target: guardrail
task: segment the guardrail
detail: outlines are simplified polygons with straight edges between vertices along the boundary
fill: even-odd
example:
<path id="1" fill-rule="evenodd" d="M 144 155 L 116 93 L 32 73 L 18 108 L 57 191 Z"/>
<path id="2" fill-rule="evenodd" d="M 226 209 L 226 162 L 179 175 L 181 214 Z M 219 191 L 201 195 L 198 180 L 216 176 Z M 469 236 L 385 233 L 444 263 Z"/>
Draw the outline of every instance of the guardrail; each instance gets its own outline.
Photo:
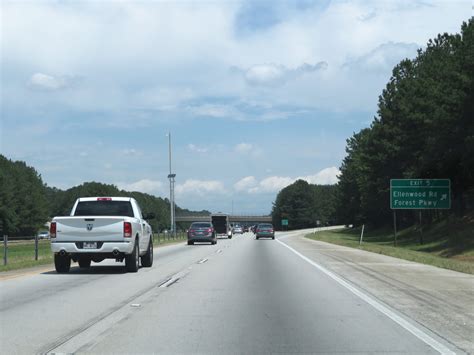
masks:
<path id="1" fill-rule="evenodd" d="M 27 255 L 31 252 L 31 260 L 38 261 L 39 259 L 39 237 L 37 236 L 33 237 L 34 243 L 31 242 L 31 239 L 25 239 L 15 238 L 11 239 L 8 235 L 3 235 L 3 242 L 0 246 L 0 248 L 3 248 L 3 266 L 7 266 L 9 263 L 9 255 L 11 251 L 14 254 L 20 253 L 22 258 L 25 259 L 25 253 L 26 255 L 26 259 L 28 259 Z M 12 251 L 9 250 L 12 249 Z"/>
<path id="2" fill-rule="evenodd" d="M 178 231 L 175 236 L 171 233 L 159 232 L 154 233 L 153 236 L 153 240 L 155 245 L 165 244 L 187 239 L 187 235 L 186 232 L 182 231 Z"/>

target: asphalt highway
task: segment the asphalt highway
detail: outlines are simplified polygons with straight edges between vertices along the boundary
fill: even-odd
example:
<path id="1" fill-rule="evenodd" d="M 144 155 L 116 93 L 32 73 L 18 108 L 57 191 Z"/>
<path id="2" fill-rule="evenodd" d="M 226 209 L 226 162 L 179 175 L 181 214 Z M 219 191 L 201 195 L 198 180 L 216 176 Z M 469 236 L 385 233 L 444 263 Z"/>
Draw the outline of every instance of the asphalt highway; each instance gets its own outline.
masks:
<path id="1" fill-rule="evenodd" d="M 318 264 L 318 260 L 307 257 L 285 240 L 302 232 L 277 234 L 277 240 L 265 239 L 257 240 L 249 233 L 237 236 L 231 240 L 220 239 L 215 246 L 205 244 L 190 246 L 184 244 L 155 248 L 155 262 L 152 268 L 142 268 L 135 274 L 125 273 L 119 263 L 112 262 L 93 264 L 89 271 L 74 266 L 69 274 L 58 275 L 53 271 L 34 273 L 0 281 L 0 352 L 6 354 L 59 353 L 165 353 L 266 354 L 323 353 L 409 353 L 452 353 L 461 351 L 442 337 L 359 288 L 356 283 Z"/>

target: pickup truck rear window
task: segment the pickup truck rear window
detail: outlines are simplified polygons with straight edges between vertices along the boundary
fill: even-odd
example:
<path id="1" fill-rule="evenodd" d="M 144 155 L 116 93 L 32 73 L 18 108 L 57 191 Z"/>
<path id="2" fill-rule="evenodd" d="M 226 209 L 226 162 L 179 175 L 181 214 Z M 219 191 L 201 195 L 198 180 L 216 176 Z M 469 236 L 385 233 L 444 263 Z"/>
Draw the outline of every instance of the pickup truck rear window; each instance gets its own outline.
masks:
<path id="1" fill-rule="evenodd" d="M 78 203 L 74 215 L 77 216 L 115 216 L 134 217 L 132 206 L 129 201 L 83 201 Z"/>

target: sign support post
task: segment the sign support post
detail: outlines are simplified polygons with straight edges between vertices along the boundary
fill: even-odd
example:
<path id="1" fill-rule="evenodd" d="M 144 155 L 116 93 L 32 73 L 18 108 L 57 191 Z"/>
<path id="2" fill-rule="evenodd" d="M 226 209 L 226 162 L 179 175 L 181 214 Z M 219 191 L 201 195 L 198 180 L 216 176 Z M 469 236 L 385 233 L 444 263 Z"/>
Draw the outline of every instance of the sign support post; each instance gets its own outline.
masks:
<path id="1" fill-rule="evenodd" d="M 363 224 L 360 237 L 359 246 L 362 244 L 363 236 L 364 232 L 365 224 Z"/>
<path id="2" fill-rule="evenodd" d="M 394 245 L 396 248 L 397 244 L 397 232 L 396 215 L 396 210 L 394 210 L 393 213 L 394 229 Z"/>
<path id="3" fill-rule="evenodd" d="M 36 232 L 35 239 L 35 261 L 39 260 L 38 259 L 38 235 Z"/>
<path id="4" fill-rule="evenodd" d="M 420 243 L 422 246 L 424 242 L 423 238 L 423 234 L 422 217 L 422 210 L 419 211 L 419 216 L 420 232 Z"/>
<path id="5" fill-rule="evenodd" d="M 3 235 L 4 251 L 3 261 L 4 261 L 3 265 L 7 265 L 8 261 L 8 235 Z"/>

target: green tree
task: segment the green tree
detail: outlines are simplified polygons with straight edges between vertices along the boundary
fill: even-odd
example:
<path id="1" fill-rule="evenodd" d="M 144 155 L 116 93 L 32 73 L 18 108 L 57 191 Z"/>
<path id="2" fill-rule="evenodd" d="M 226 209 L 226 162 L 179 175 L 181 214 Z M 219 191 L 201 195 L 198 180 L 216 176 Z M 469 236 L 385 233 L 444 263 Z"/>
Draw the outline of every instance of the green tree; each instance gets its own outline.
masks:
<path id="1" fill-rule="evenodd" d="M 280 229 L 282 219 L 288 219 L 288 229 L 295 229 L 315 227 L 318 220 L 323 224 L 331 223 L 335 222 L 335 209 L 336 187 L 328 185 L 313 185 L 303 180 L 297 180 L 296 182 L 286 187 L 279 192 L 273 205 L 272 214 L 272 219 L 274 227 Z"/>
<path id="2" fill-rule="evenodd" d="M 41 226 L 46 222 L 48 213 L 48 206 L 45 195 L 45 187 L 40 176 L 34 168 L 27 166 L 24 162 L 18 161 L 14 162 L 0 155 L 0 220 L 5 233 L 7 233 L 11 236 L 24 235 L 30 236 L 34 235 Z"/>
<path id="3" fill-rule="evenodd" d="M 345 222 L 356 223 L 369 222 L 375 224 L 390 224 L 389 195 L 389 182 L 391 178 L 451 178 L 455 211 L 462 215 L 466 207 L 465 196 L 472 193 L 474 182 L 474 130 L 473 109 L 474 51 L 473 18 L 462 25 L 461 34 L 452 35 L 444 34 L 428 42 L 426 50 L 420 50 L 414 60 L 404 59 L 393 70 L 392 76 L 379 98 L 378 113 L 370 127 L 354 135 L 347 142 L 347 155 L 342 164 L 339 184 L 337 213 Z M 413 221 L 413 212 L 400 212 L 405 221 Z"/>

